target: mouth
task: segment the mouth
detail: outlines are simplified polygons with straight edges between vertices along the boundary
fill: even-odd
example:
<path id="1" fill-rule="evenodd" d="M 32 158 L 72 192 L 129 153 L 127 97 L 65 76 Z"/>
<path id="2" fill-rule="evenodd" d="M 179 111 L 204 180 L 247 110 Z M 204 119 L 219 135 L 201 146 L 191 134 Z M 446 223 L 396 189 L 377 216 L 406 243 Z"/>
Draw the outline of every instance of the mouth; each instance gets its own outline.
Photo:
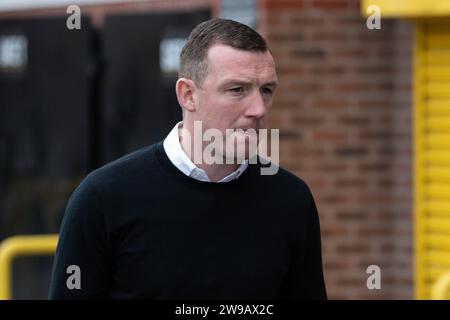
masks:
<path id="1" fill-rule="evenodd" d="M 235 128 L 232 132 L 239 133 L 247 135 L 257 135 L 257 130 L 251 127 L 247 127 L 249 128 Z"/>
<path id="2" fill-rule="evenodd" d="M 236 132 L 237 130 L 241 130 L 245 132 L 250 131 L 256 131 L 254 132 L 258 131 L 254 128 L 252 127 L 241 127 L 239 128 L 234 128 L 233 131 Z"/>

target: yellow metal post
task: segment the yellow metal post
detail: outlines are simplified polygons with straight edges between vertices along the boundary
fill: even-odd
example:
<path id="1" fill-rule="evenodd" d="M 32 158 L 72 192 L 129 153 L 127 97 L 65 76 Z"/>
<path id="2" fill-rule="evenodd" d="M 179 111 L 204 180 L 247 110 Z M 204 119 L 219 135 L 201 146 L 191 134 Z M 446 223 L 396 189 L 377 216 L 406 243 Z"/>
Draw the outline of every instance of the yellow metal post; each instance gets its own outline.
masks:
<path id="1" fill-rule="evenodd" d="M 447 300 L 449 296 L 450 290 L 450 271 L 441 276 L 432 287 L 431 296 L 432 300 Z"/>
<path id="2" fill-rule="evenodd" d="M 12 279 L 11 275 L 12 275 L 11 269 L 13 260 L 18 256 L 43 255 L 53 255 L 56 249 L 58 239 L 58 235 L 54 234 L 48 235 L 13 236 L 4 240 L 0 243 L 0 299 L 2 300 L 11 299 L 12 295 L 11 284 Z"/>

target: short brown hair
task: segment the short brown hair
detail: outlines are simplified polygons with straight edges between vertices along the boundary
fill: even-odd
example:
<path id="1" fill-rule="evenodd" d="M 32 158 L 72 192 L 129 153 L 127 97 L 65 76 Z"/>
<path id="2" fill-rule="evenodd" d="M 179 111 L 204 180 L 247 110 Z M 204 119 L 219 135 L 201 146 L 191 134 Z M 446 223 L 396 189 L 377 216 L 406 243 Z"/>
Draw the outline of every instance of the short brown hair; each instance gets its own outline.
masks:
<path id="1" fill-rule="evenodd" d="M 193 29 L 189 37 L 180 54 L 180 62 L 179 77 L 192 79 L 197 86 L 201 86 L 203 81 L 206 76 L 208 71 L 207 59 L 207 53 L 209 48 L 216 44 L 223 44 L 238 49 L 255 52 L 265 52 L 269 50 L 264 38 L 251 28 L 241 23 L 231 20 L 216 18 L 203 22 Z"/>

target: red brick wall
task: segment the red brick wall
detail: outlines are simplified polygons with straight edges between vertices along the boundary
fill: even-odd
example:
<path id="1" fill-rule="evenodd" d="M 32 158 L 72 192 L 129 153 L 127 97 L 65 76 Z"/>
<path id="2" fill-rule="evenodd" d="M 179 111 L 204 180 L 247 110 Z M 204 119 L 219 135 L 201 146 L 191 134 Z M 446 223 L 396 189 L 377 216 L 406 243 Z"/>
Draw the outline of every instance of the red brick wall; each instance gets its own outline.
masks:
<path id="1" fill-rule="evenodd" d="M 413 297 L 412 282 L 412 220 L 411 135 L 411 67 L 412 25 L 398 20 L 382 20 L 382 30 L 368 30 L 360 12 L 358 0 L 261 0 L 262 17 L 260 28 L 267 38 L 276 60 L 280 85 L 276 97 L 271 119 L 271 127 L 281 128 L 280 162 L 305 180 L 310 186 L 316 199 L 321 221 L 325 274 L 330 299 L 408 299 Z M 381 267 L 381 290 L 368 290 L 366 268 L 373 263 Z"/>

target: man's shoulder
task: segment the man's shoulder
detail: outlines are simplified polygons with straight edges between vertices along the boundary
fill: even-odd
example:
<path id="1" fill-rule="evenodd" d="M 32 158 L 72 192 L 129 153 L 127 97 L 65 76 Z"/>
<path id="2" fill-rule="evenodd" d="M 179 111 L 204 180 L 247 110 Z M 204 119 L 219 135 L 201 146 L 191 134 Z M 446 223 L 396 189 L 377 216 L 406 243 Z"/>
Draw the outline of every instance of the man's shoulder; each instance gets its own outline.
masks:
<path id="1" fill-rule="evenodd" d="M 310 192 L 309 188 L 306 182 L 299 176 L 287 169 L 281 166 L 270 163 L 268 164 L 263 164 L 268 162 L 264 160 L 259 160 L 259 175 L 264 178 L 270 184 L 277 188 L 282 187 L 282 189 L 295 190 L 301 190 L 305 192 Z"/>
<path id="2" fill-rule="evenodd" d="M 270 191 L 273 199 L 283 199 L 283 202 L 287 205 L 295 207 L 303 207 L 307 208 L 309 213 L 311 206 L 315 204 L 314 197 L 311 189 L 307 183 L 302 177 L 283 167 L 278 165 L 276 168 L 271 171 L 276 173 L 272 175 L 260 175 L 260 181 L 264 184 L 264 189 Z"/>
<path id="3" fill-rule="evenodd" d="M 158 170 L 157 161 L 155 154 L 155 150 L 161 142 L 159 142 L 144 147 L 127 154 L 100 167 L 94 170 L 87 175 L 83 182 L 90 184 L 95 187 L 101 189 L 110 188 L 115 186 L 124 185 L 129 181 L 152 173 L 153 172 Z"/>
<path id="4" fill-rule="evenodd" d="M 258 182 L 265 195 L 261 201 L 267 201 L 269 204 L 275 202 L 280 207 L 282 203 L 282 209 L 278 215 L 284 217 L 288 216 L 286 221 L 295 221 L 292 225 L 298 225 L 298 221 L 306 221 L 304 219 L 310 219 L 311 215 L 316 214 L 315 200 L 310 187 L 302 177 L 285 168 L 278 166 L 276 174 L 270 175 L 260 175 Z"/>
<path id="5" fill-rule="evenodd" d="M 310 188 L 304 179 L 290 171 L 284 168 L 280 167 L 279 170 L 280 178 L 286 185 L 288 190 L 297 190 L 303 194 L 303 195 L 310 196 L 312 195 L 311 192 Z"/>

